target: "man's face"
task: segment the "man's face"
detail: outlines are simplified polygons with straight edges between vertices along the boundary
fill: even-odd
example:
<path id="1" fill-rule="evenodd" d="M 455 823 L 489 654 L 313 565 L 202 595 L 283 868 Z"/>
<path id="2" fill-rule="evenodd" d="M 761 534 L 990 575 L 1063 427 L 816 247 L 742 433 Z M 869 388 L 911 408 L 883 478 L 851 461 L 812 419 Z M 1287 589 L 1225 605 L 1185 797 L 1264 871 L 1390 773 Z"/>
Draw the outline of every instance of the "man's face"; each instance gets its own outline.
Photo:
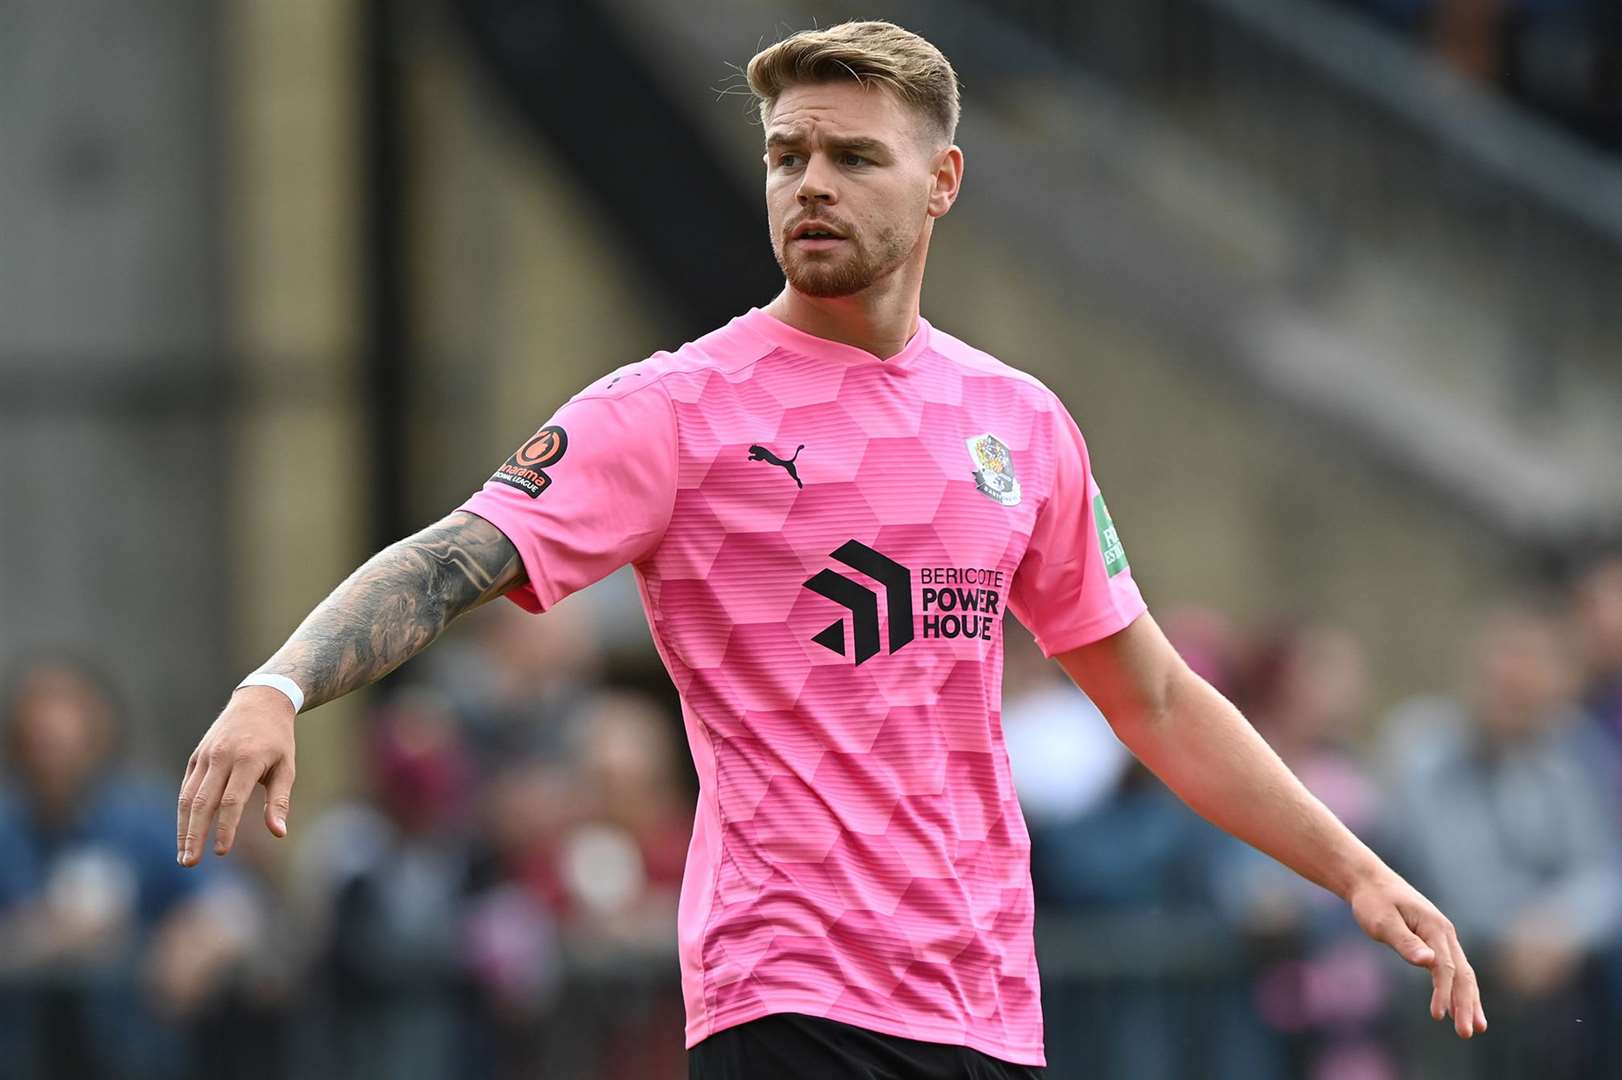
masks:
<path id="1" fill-rule="evenodd" d="M 853 295 L 888 276 L 915 255 L 929 221 L 951 204 L 935 195 L 937 170 L 947 146 L 887 87 L 843 81 L 792 86 L 779 96 L 766 127 L 766 198 L 773 251 L 791 287 L 807 295 L 829 298 Z M 832 234 L 828 239 L 795 235 L 813 221 Z"/>
<path id="2" fill-rule="evenodd" d="M 1551 617 L 1506 610 L 1487 617 L 1477 640 L 1477 669 L 1475 681 L 1479 693 L 1491 706 L 1482 713 L 1490 734 L 1501 739 L 1514 739 L 1552 721 L 1562 709 L 1570 707 L 1578 690 L 1578 674 L 1566 626 Z"/>
<path id="3" fill-rule="evenodd" d="M 101 766 L 108 749 L 112 720 L 106 703 L 97 692 L 72 671 L 45 668 L 28 676 L 15 705 L 12 734 L 18 769 L 32 795 L 53 806 L 69 801 Z"/>
<path id="4" fill-rule="evenodd" d="M 1622 555 L 1605 560 L 1585 574 L 1577 590 L 1577 626 L 1583 651 L 1594 675 L 1603 677 L 1622 676 Z"/>

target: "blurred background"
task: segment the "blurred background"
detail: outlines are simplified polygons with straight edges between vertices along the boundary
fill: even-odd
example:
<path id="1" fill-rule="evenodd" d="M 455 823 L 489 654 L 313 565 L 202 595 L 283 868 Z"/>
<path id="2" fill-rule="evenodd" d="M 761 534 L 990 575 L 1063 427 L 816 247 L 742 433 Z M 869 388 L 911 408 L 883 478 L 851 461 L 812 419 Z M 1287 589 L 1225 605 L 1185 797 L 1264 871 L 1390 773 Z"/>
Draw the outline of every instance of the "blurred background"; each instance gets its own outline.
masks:
<path id="1" fill-rule="evenodd" d="M 1031 833 L 1052 1078 L 1583 1078 L 1622 1075 L 1622 75 L 1622 8 L 1610 0 L 900 0 L 879 5 L 633 0 L 0 0 L 0 1009 L 0 1077 L 684 1077 L 673 915 L 696 789 L 674 700 L 623 572 L 538 619 L 493 603 L 382 685 L 302 718 L 291 839 L 271 840 L 252 807 L 234 855 L 185 873 L 174 866 L 171 815 L 186 756 L 229 693 L 361 559 L 452 509 L 568 396 L 602 372 L 704 333 L 780 288 L 763 226 L 758 128 L 737 72 L 758 47 L 790 31 L 853 16 L 892 18 L 942 46 L 964 79 L 965 194 L 937 231 L 923 305 L 932 322 L 1045 379 L 1079 419 L 1149 603 L 1193 664 L 1236 702 L 1322 799 L 1451 914 L 1483 978 L 1492 1032 L 1467 1045 L 1427 1019 L 1428 981 L 1362 940 L 1342 905 L 1198 821 L 1130 760 L 1090 705 L 1011 623 L 1004 723 Z"/>

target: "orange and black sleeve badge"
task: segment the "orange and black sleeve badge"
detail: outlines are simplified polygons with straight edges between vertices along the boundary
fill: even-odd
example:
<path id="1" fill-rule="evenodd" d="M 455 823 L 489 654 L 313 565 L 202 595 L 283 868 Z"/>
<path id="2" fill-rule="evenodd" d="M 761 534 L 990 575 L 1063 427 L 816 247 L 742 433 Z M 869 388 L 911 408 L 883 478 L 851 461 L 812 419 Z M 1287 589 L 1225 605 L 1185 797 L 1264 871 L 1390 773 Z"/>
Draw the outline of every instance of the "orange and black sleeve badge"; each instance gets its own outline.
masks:
<path id="1" fill-rule="evenodd" d="M 533 498 L 538 497 L 552 482 L 544 469 L 562 460 L 567 448 L 568 438 L 564 429 L 554 424 L 544 427 L 525 443 L 494 473 L 490 479 L 516 488 Z"/>

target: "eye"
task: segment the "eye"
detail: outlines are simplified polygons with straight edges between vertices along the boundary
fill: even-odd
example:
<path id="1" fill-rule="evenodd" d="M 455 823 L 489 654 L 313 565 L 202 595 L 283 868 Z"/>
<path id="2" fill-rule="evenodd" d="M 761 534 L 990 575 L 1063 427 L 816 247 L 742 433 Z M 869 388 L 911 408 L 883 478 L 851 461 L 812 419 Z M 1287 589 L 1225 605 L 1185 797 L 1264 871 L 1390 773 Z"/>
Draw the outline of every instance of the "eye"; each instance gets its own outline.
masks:
<path id="1" fill-rule="evenodd" d="M 842 164 L 853 166 L 863 165 L 868 163 L 868 159 L 857 154 L 848 152 L 841 155 L 841 160 Z"/>
<path id="2" fill-rule="evenodd" d="M 777 163 L 780 167 L 796 167 L 799 163 L 799 155 L 792 153 L 783 153 L 778 156 Z"/>

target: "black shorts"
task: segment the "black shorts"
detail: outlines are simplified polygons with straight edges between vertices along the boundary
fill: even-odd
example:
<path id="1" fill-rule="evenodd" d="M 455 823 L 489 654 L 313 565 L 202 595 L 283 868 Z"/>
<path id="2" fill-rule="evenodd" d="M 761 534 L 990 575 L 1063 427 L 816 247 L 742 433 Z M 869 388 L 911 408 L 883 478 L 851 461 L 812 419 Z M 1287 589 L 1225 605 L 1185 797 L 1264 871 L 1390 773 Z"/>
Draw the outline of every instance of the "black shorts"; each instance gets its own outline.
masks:
<path id="1" fill-rule="evenodd" d="M 1041 1080 L 1042 1068 L 1012 1064 L 966 1047 L 921 1041 L 878 1033 L 844 1023 L 792 1013 L 776 1014 L 727 1028 L 704 1039 L 689 1051 L 689 1080 Z"/>

